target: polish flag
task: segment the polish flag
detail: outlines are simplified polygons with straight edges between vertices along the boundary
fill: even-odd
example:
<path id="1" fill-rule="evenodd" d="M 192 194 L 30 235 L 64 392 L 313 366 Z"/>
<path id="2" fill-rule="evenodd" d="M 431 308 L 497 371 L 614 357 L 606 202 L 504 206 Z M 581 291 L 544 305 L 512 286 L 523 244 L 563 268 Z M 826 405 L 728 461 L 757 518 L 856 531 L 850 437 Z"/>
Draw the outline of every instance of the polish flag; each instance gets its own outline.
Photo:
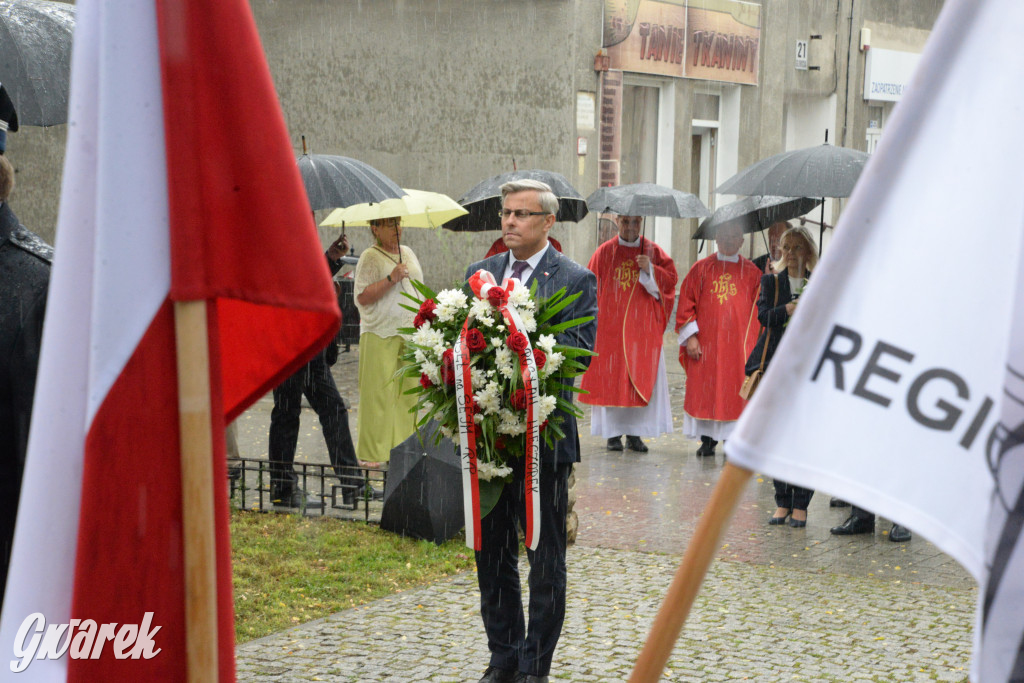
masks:
<path id="1" fill-rule="evenodd" d="M 17 632 L 29 614 L 42 613 L 48 626 L 93 619 L 97 624 L 140 624 L 150 611 L 157 655 L 149 660 L 116 659 L 108 642 L 100 659 L 35 660 L 16 680 L 184 680 L 195 644 L 186 645 L 185 549 L 192 536 L 184 531 L 179 419 L 209 398 L 212 423 L 202 445 L 213 454 L 202 462 L 210 510 L 213 589 L 212 671 L 192 678 L 234 680 L 233 623 L 223 426 L 322 348 L 338 328 L 339 315 L 327 268 L 247 0 L 78 0 L 67 145 L 56 246 L 24 483 L 0 631 L 0 651 L 11 657 Z M 210 371 L 183 376 L 209 378 L 208 396 L 188 399 L 180 411 L 175 309 L 184 302 L 200 302 L 198 322 L 205 322 Z M 12 677 L 6 661 L 0 671 Z"/>

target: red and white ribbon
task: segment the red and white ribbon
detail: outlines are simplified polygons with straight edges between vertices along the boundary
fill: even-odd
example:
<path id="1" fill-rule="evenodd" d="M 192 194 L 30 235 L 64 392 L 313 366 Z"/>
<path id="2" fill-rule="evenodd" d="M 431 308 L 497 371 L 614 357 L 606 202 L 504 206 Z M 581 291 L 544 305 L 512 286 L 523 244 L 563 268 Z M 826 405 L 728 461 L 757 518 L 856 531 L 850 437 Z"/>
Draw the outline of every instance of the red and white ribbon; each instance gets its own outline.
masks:
<path id="1" fill-rule="evenodd" d="M 533 352 L 520 315 L 516 308 L 508 304 L 508 298 L 515 290 L 525 287 L 517 278 L 504 280 L 500 288 L 503 294 L 498 310 L 506 323 L 508 336 L 522 331 L 527 340 L 526 348 L 518 353 L 523 384 L 528 396 L 526 442 L 524 452 L 526 525 L 525 534 L 525 545 L 532 550 L 537 548 L 540 531 L 539 463 L 540 449 L 539 426 L 536 415 L 539 398 L 539 379 Z M 464 324 L 454 348 L 456 400 L 459 420 L 467 546 L 480 551 L 480 512 L 477 449 L 473 416 L 474 405 L 469 353 L 466 338 L 472 320 L 470 316 Z M 498 286 L 492 274 L 481 269 L 472 275 L 468 282 L 474 294 L 487 301 L 489 291 Z"/>

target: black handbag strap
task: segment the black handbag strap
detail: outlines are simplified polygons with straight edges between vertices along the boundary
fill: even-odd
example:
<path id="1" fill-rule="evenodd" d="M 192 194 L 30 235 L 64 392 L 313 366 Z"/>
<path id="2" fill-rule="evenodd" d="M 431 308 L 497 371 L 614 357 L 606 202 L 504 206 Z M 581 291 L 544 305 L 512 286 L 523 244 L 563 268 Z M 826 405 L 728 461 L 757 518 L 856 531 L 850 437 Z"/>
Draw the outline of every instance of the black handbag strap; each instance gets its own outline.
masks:
<path id="1" fill-rule="evenodd" d="M 766 326 L 766 336 L 761 359 L 759 366 L 758 371 L 763 371 L 766 358 L 767 350 L 770 338 L 771 328 Z M 777 306 L 778 301 L 779 279 L 779 275 L 775 274 L 776 280 L 774 295 L 773 307 Z"/>

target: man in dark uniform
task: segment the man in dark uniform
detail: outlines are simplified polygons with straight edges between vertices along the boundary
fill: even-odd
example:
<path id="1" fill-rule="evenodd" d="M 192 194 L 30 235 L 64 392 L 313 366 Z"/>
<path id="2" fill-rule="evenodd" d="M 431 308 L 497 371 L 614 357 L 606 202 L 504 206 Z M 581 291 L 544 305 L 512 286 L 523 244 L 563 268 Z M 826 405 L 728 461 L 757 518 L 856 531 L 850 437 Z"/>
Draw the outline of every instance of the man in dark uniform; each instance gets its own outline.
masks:
<path id="1" fill-rule="evenodd" d="M 52 255 L 52 249 L 36 235 L 22 226 L 7 201 L 14 185 L 14 170 L 7 158 L 0 155 L 0 405 L 0 592 L 6 583 L 26 451 Z"/>
<path id="2" fill-rule="evenodd" d="M 271 500 L 275 506 L 293 508 L 320 508 L 324 503 L 307 495 L 298 485 L 293 465 L 300 423 L 301 399 L 304 394 L 319 417 L 332 467 L 341 480 L 343 503 L 350 505 L 362 491 L 358 488 L 362 480 L 359 476 L 359 464 L 352 441 L 346 408 L 342 400 L 326 359 L 326 348 L 273 390 L 274 405 L 271 416 L 268 459 L 270 463 L 271 487 Z M 325 255 L 332 275 L 341 268 L 341 260 L 348 248 L 347 238 L 343 235 L 329 247 Z M 379 490 L 369 489 L 366 493 L 379 500 L 384 496 Z"/>

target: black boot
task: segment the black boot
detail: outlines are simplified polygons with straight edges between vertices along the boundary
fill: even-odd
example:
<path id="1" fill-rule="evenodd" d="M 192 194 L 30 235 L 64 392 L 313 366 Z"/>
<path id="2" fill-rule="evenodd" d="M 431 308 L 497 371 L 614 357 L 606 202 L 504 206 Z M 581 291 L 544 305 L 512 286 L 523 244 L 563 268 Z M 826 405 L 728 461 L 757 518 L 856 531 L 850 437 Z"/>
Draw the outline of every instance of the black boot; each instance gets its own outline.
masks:
<path id="1" fill-rule="evenodd" d="M 610 438 L 607 441 L 607 449 L 611 451 L 623 451 L 623 445 L 621 441 L 621 436 L 622 435 Z"/>

